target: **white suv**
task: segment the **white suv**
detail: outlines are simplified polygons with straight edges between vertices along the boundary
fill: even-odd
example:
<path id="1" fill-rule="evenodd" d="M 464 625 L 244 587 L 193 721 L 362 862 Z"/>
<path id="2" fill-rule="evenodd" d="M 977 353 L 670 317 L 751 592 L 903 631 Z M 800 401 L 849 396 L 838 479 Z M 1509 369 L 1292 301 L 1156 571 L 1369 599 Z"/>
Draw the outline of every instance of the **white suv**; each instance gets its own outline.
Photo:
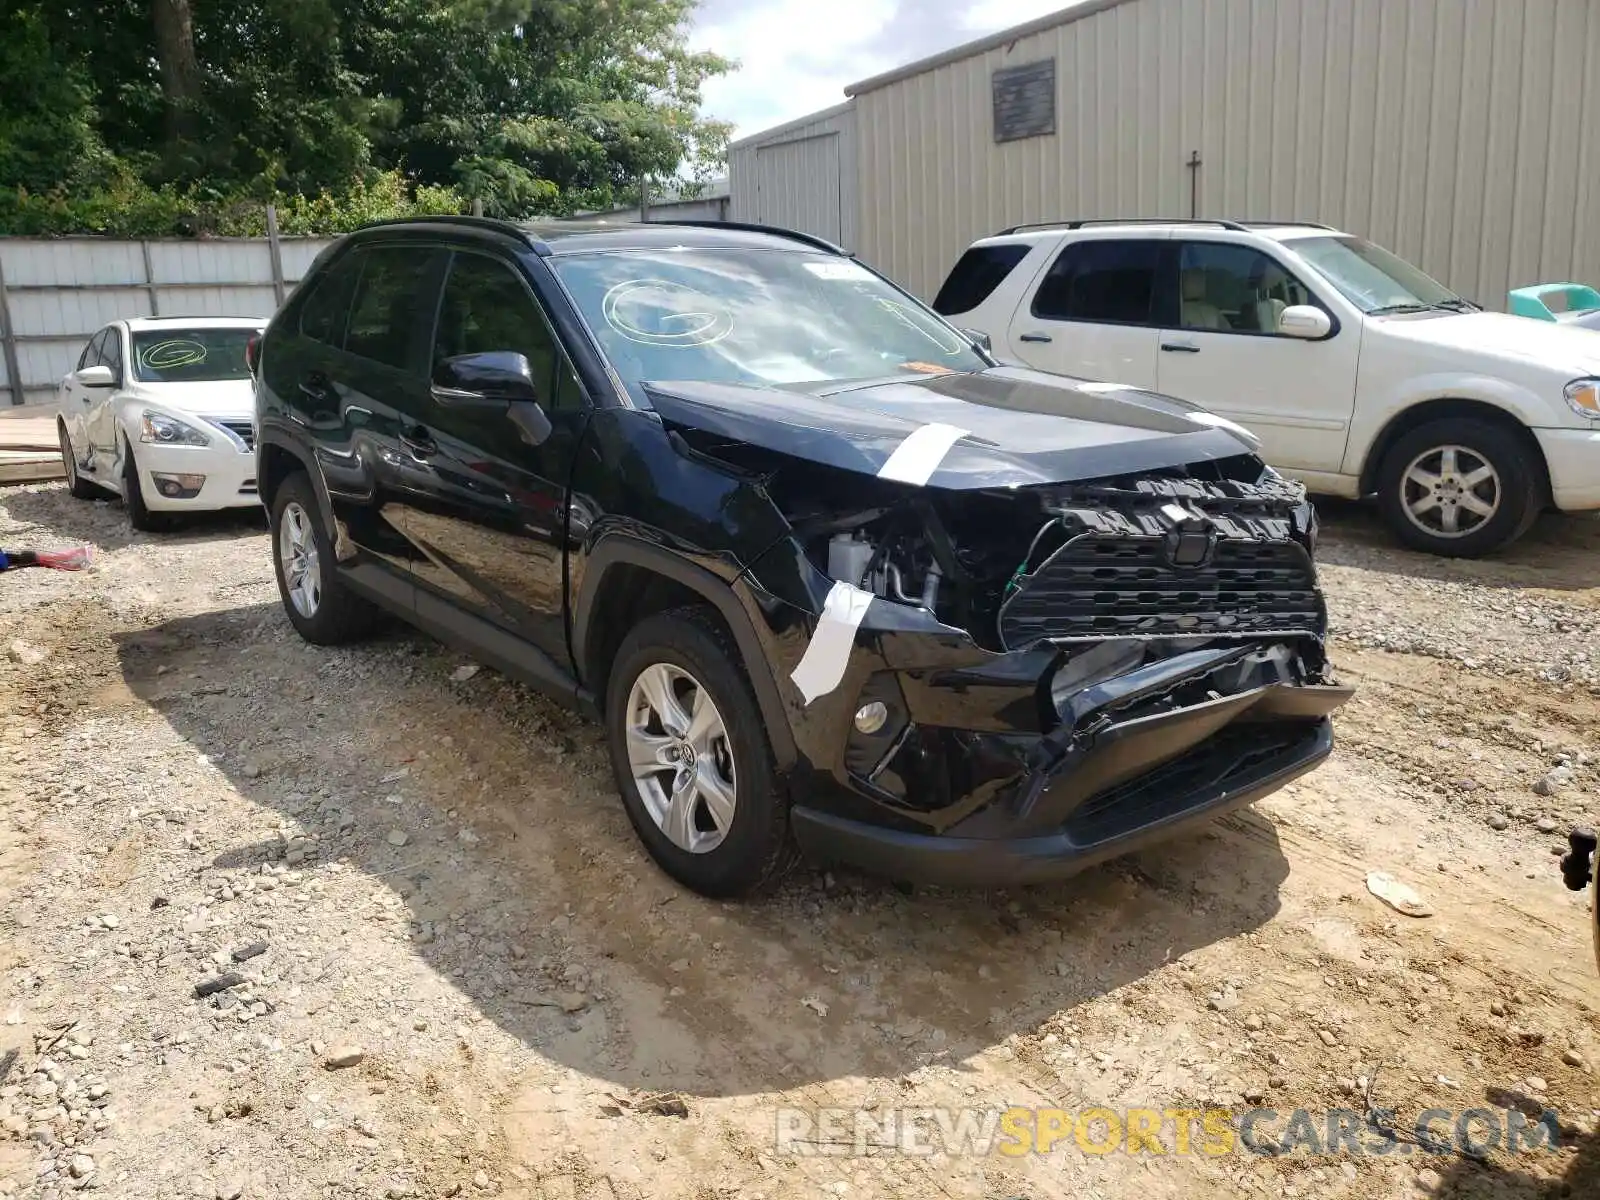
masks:
<path id="1" fill-rule="evenodd" d="M 954 323 L 987 338 L 995 355 L 1044 370 L 1160 392 L 1190 401 L 1254 433 L 1267 460 L 1320 494 L 1354 497 L 1377 493 L 1386 520 L 1407 544 L 1443 555 L 1476 556 L 1519 537 L 1547 504 L 1568 511 L 1600 508 L 1600 332 L 1484 311 L 1389 252 L 1351 235 L 1315 224 L 1217 221 L 1076 221 L 1014 228 L 973 244 L 952 270 L 933 306 Z"/>

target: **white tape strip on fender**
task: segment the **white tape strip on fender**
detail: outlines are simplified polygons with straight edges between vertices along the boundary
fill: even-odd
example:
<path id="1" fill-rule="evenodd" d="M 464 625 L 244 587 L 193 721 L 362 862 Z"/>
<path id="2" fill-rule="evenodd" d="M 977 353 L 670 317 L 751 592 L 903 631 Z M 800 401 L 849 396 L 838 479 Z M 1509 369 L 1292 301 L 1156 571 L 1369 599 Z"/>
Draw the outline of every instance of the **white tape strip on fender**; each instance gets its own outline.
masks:
<path id="1" fill-rule="evenodd" d="M 856 631 L 863 620 L 874 595 L 844 582 L 835 582 L 827 595 L 816 629 L 806 650 L 791 677 L 802 693 L 806 705 L 835 689 L 843 678 L 854 643 Z"/>
<path id="2" fill-rule="evenodd" d="M 970 431 L 946 424 L 934 423 L 918 428 L 905 438 L 884 463 L 878 473 L 878 478 L 903 482 L 919 486 L 925 485 L 956 441 L 967 435 Z"/>

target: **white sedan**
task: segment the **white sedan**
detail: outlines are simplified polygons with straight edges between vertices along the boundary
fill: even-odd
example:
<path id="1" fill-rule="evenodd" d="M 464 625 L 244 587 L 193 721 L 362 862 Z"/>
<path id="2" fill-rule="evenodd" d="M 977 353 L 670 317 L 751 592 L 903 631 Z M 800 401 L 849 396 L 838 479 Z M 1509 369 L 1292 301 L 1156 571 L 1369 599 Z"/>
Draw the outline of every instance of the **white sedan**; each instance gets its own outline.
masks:
<path id="1" fill-rule="evenodd" d="M 148 318 L 117 320 L 96 333 L 58 389 L 58 430 L 67 479 L 73 496 L 88 499 L 107 491 L 122 497 L 135 529 L 159 529 L 173 513 L 258 506 L 254 456 L 253 383 L 247 359 L 249 343 L 265 329 L 265 318 Z"/>

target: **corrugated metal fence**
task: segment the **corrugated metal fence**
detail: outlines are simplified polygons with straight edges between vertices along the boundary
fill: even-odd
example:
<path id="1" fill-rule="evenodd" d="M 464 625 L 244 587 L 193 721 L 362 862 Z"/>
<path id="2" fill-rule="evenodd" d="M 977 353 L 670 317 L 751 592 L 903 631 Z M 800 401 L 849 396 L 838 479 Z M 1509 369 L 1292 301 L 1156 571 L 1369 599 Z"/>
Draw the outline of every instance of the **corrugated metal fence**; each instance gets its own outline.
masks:
<path id="1" fill-rule="evenodd" d="M 138 316 L 269 316 L 331 238 L 283 238 L 125 241 L 83 237 L 54 239 L 0 238 L 0 404 L 42 403 L 50 400 L 60 377 L 73 367 L 88 337 L 113 319 Z"/>

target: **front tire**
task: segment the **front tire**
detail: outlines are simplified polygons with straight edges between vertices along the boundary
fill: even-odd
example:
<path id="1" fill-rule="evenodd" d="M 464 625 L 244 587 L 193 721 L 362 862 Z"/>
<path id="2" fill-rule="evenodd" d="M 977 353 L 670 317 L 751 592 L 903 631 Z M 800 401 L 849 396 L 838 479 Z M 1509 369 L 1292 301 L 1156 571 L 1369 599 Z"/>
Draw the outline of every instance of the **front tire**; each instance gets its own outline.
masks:
<path id="1" fill-rule="evenodd" d="M 270 527 L 274 567 L 285 612 L 298 633 L 309 642 L 320 645 L 338 645 L 360 640 L 373 632 L 381 616 L 376 607 L 350 590 L 337 575 L 334 552 L 320 517 L 320 510 L 309 478 L 302 472 L 296 472 L 282 482 L 273 499 Z"/>
<path id="2" fill-rule="evenodd" d="M 1539 514 L 1545 481 L 1541 465 L 1518 432 L 1496 423 L 1476 418 L 1449 418 L 1429 422 L 1402 436 L 1387 452 L 1379 472 L 1379 504 L 1386 522 L 1403 542 L 1418 550 L 1446 557 L 1477 557 L 1515 541 L 1529 529 Z"/>
<path id="3" fill-rule="evenodd" d="M 131 527 L 139 532 L 160 532 L 171 528 L 171 519 L 163 514 L 152 512 L 148 507 L 143 496 L 135 455 L 131 442 L 124 440 L 123 471 L 123 496 Z"/>
<path id="4" fill-rule="evenodd" d="M 631 823 L 654 860 L 666 873 L 694 891 L 715 898 L 746 896 L 772 889 L 799 857 L 790 829 L 788 800 L 781 787 L 760 712 L 731 637 L 704 608 L 690 607 L 647 618 L 625 636 L 614 661 L 606 697 L 605 726 L 614 775 Z"/>

